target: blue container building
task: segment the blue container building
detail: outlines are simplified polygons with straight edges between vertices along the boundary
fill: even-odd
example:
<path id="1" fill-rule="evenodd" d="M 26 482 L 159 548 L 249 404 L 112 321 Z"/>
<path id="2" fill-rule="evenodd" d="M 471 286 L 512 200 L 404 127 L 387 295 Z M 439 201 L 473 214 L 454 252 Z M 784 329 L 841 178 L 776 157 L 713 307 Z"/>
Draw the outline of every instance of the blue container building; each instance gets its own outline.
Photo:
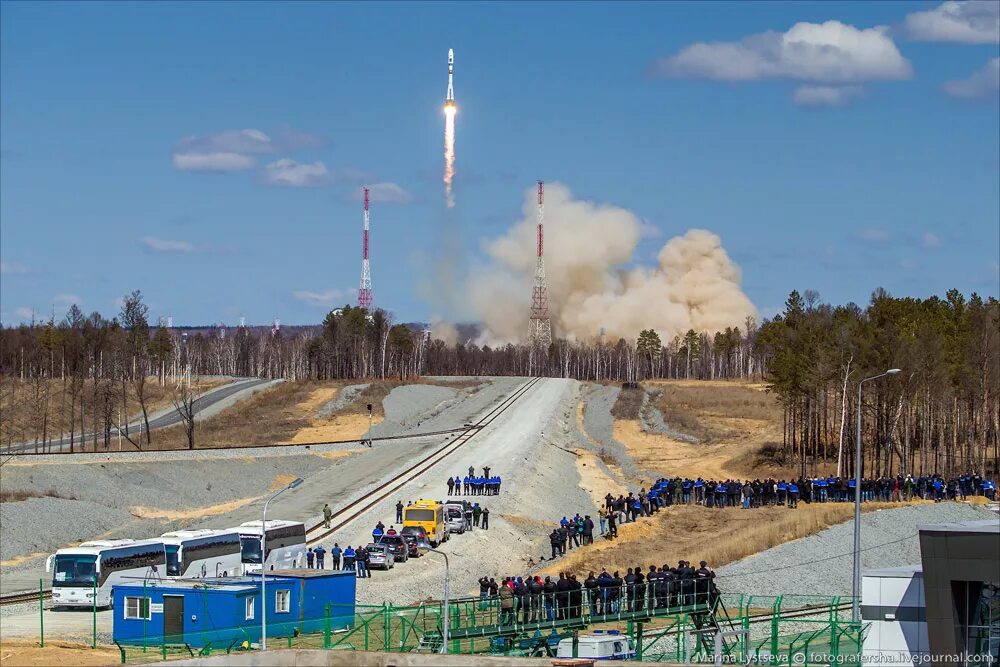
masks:
<path id="1" fill-rule="evenodd" d="M 247 642 L 255 645 L 261 638 L 261 579 L 259 574 L 241 577 L 213 578 L 185 580 L 155 580 L 113 587 L 114 612 L 113 639 L 120 644 L 136 645 L 185 644 L 194 647 L 226 648 Z M 267 635 L 269 639 L 312 633 L 323 633 L 326 627 L 326 607 L 330 607 L 329 629 L 338 630 L 350 627 L 354 623 L 356 583 L 355 572 L 315 570 L 283 570 L 268 572 L 266 581 Z"/>

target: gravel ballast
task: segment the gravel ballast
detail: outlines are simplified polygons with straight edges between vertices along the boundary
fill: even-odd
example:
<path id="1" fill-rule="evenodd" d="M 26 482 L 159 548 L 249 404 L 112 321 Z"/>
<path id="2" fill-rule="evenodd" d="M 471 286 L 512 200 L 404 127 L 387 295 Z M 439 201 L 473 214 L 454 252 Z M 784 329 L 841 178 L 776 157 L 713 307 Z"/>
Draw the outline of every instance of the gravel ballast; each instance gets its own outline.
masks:
<path id="1" fill-rule="evenodd" d="M 338 393 L 337 396 L 320 407 L 316 414 L 316 418 L 321 419 L 325 419 L 334 413 L 347 407 L 353 403 L 358 397 L 361 392 L 368 388 L 369 384 L 365 383 L 344 386 Z"/>
<path id="2" fill-rule="evenodd" d="M 852 587 L 852 569 L 853 521 L 848 521 L 808 537 L 780 545 L 721 568 L 717 571 L 719 587 L 725 592 L 759 595 L 800 594 L 825 595 L 850 595 Z M 999 520 L 996 514 L 979 506 L 953 502 L 922 504 L 865 513 L 862 517 L 861 570 L 920 564 L 918 524 L 958 522 L 988 519 Z"/>

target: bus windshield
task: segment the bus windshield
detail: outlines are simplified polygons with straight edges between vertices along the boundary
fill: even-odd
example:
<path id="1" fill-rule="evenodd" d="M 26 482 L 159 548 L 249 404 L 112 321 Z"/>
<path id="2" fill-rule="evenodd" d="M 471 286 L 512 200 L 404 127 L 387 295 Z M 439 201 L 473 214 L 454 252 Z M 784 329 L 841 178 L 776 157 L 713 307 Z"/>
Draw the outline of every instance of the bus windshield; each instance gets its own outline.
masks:
<path id="1" fill-rule="evenodd" d="M 431 522 L 435 521 L 435 514 L 434 510 L 428 509 L 407 509 L 405 516 L 406 521 Z"/>
<path id="2" fill-rule="evenodd" d="M 257 536 L 241 536 L 240 540 L 241 546 L 242 562 L 247 563 L 262 563 L 261 552 L 261 539 Z"/>
<path id="3" fill-rule="evenodd" d="M 180 545 L 165 545 L 166 555 L 166 568 L 167 576 L 181 576 Z"/>
<path id="4" fill-rule="evenodd" d="M 56 555 L 54 571 L 53 586 L 93 586 L 97 575 L 96 561 L 97 557 L 93 555 Z"/>

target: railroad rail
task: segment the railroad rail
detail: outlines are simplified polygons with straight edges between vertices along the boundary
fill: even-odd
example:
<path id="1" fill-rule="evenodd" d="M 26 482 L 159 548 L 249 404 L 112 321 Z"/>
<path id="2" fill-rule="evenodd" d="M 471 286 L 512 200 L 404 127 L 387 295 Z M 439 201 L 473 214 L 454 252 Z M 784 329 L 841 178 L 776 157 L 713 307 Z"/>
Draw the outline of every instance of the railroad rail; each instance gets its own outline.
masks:
<path id="1" fill-rule="evenodd" d="M 350 523 L 366 511 L 384 500 L 418 476 L 428 470 L 464 445 L 510 407 L 522 396 L 538 383 L 543 378 L 533 378 L 520 387 L 478 421 L 461 429 L 462 433 L 457 437 L 366 494 L 349 503 L 332 516 L 330 529 L 324 529 L 325 522 L 321 521 L 307 528 L 307 543 L 311 544 L 330 536 Z"/>
<path id="2" fill-rule="evenodd" d="M 0 596 L 0 606 L 22 603 L 34 602 L 38 601 L 39 597 L 38 591 L 28 591 Z M 47 599 L 51 598 L 51 590 L 44 590 L 42 593 L 42 598 Z"/>

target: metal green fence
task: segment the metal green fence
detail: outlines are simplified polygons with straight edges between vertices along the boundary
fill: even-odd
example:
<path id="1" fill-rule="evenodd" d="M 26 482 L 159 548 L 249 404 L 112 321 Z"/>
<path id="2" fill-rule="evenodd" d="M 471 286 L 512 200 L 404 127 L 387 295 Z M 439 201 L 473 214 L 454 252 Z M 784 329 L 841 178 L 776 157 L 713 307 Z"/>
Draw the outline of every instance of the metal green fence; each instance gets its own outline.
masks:
<path id="1" fill-rule="evenodd" d="M 578 598 L 565 597 L 565 605 L 546 604 L 545 596 L 521 598 L 506 606 L 499 598 L 461 598 L 448 603 L 448 653 L 462 654 L 553 655 L 560 640 L 589 629 L 616 629 L 633 641 L 638 661 L 715 662 L 715 635 L 724 636 L 720 648 L 725 662 L 779 665 L 833 665 L 860 652 L 863 627 L 849 622 L 849 607 L 838 598 L 812 596 L 766 597 L 739 595 L 692 597 L 660 607 L 655 598 L 616 604 L 608 600 L 591 600 L 584 590 Z M 327 604 L 322 618 L 279 622 L 268 621 L 268 643 L 271 648 L 287 647 L 353 651 L 440 652 L 444 638 L 444 605 L 440 601 L 408 606 L 352 606 L 351 611 Z M 178 642 L 176 638 L 145 636 L 140 644 L 119 645 L 123 662 L 142 662 L 258 649 L 259 633 L 213 625 L 214 636 L 189 636 Z"/>

